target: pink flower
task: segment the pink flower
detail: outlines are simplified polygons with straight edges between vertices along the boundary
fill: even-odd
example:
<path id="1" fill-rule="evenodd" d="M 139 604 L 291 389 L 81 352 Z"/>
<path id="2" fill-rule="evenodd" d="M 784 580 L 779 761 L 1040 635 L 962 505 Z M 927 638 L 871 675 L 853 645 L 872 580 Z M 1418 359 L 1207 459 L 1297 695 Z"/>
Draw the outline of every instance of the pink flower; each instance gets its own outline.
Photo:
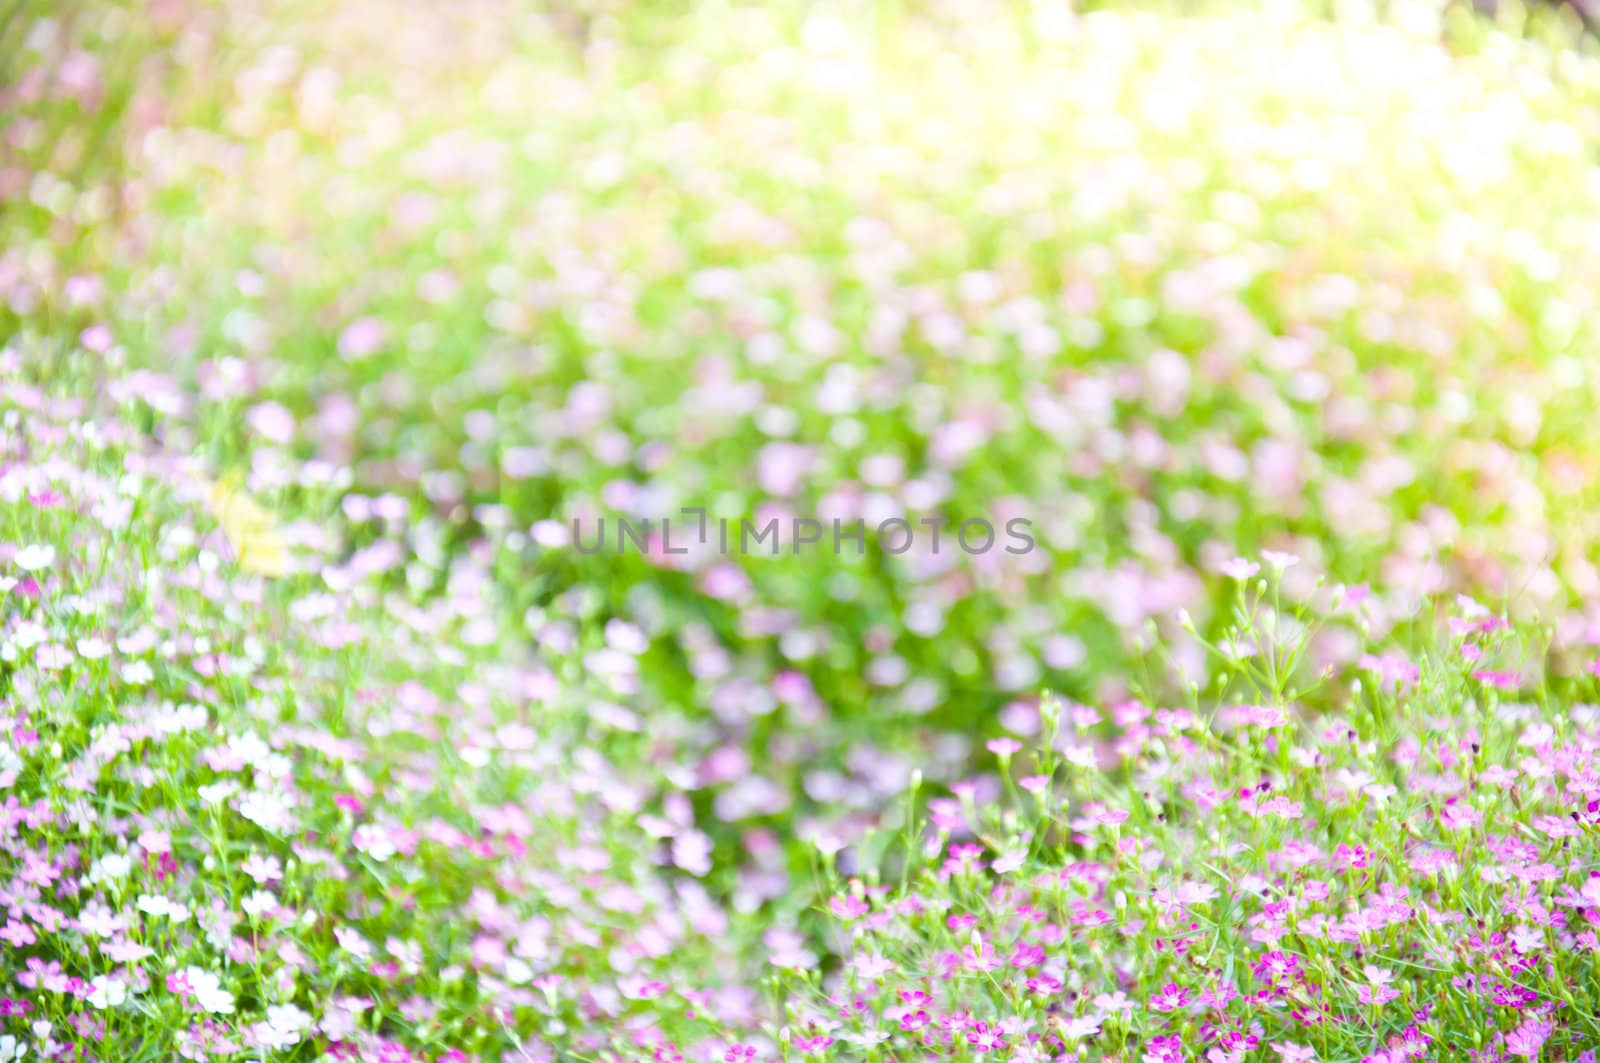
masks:
<path id="1" fill-rule="evenodd" d="M 1149 1001 L 1149 1006 L 1152 1010 L 1163 1013 L 1175 1011 L 1185 1006 L 1189 1000 L 1189 995 L 1187 990 L 1173 983 L 1168 983 L 1163 989 L 1152 995 Z"/>
<path id="2" fill-rule="evenodd" d="M 1220 573 L 1229 578 L 1242 583 L 1260 572 L 1260 565 L 1239 556 L 1222 563 L 1219 567 Z"/>
<path id="3" fill-rule="evenodd" d="M 1519 1027 L 1506 1035 L 1506 1050 L 1508 1054 L 1533 1059 L 1539 1055 L 1553 1028 L 1551 1022 L 1530 1018 Z"/>
<path id="4" fill-rule="evenodd" d="M 868 905 L 859 898 L 852 896 L 831 898 L 829 906 L 834 915 L 843 920 L 850 921 L 860 917 L 870 910 Z"/>
<path id="5" fill-rule="evenodd" d="M 17 948 L 33 944 L 38 940 L 37 935 L 31 927 L 17 919 L 13 918 L 8 920 L 3 930 L 0 930 L 0 939 Z"/>
<path id="6" fill-rule="evenodd" d="M 1364 655 L 1359 662 L 1362 669 L 1378 673 L 1381 684 L 1403 688 L 1419 679 L 1420 671 L 1409 659 L 1399 653 L 1391 651 L 1378 656 Z"/>
<path id="7" fill-rule="evenodd" d="M 780 441 L 767 444 L 757 454 L 757 479 L 763 491 L 772 496 L 787 497 L 797 493 L 802 483 L 813 467 L 816 459 L 812 448 L 794 443 Z"/>
<path id="8" fill-rule="evenodd" d="M 97 324 L 86 328 L 80 333 L 80 342 L 84 348 L 95 353 L 103 354 L 109 351 L 114 341 L 111 331 L 104 325 Z"/>
<path id="9" fill-rule="evenodd" d="M 269 442 L 279 445 L 286 445 L 293 439 L 296 425 L 294 416 L 287 408 L 276 402 L 269 401 L 258 404 L 250 409 L 246 415 L 246 422 L 251 428 Z"/>
<path id="10" fill-rule="evenodd" d="M 680 833 L 674 840 L 671 847 L 673 864 L 698 878 L 706 874 L 712 869 L 712 848 L 710 838 L 702 832 L 690 829 Z"/>
<path id="11" fill-rule="evenodd" d="M 1474 678 L 1487 685 L 1503 690 L 1516 688 L 1522 684 L 1518 672 L 1510 671 L 1477 670 L 1472 673 Z"/>
<path id="12" fill-rule="evenodd" d="M 993 1050 L 1004 1048 L 1006 1043 L 1003 1035 L 997 1027 L 993 1027 L 987 1022 L 979 1021 L 972 1029 L 967 1032 L 966 1039 L 976 1052 L 980 1054 Z"/>
<path id="13" fill-rule="evenodd" d="M 341 333 L 338 343 L 339 352 L 345 359 L 353 361 L 368 357 L 382 347 L 386 338 L 386 331 L 383 325 L 378 319 L 371 317 L 363 317 L 354 321 Z"/>

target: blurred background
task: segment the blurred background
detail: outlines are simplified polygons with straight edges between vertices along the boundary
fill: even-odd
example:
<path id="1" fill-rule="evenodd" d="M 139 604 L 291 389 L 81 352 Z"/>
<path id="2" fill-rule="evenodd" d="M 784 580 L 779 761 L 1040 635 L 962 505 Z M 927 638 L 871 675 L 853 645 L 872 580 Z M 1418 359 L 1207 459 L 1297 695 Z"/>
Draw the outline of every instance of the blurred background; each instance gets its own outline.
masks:
<path id="1" fill-rule="evenodd" d="M 665 786 L 688 788 L 722 851 L 770 852 L 773 832 L 852 829 L 917 770 L 954 779 L 983 757 L 984 739 L 1036 732 L 1041 691 L 1106 705 L 1129 693 L 1171 698 L 1210 681 L 1206 657 L 1179 618 L 1220 631 L 1227 562 L 1268 549 L 1295 556 L 1283 594 L 1308 601 L 1373 585 L 1370 624 L 1404 629 L 1425 592 L 1458 591 L 1549 625 L 1563 645 L 1591 642 L 1598 599 L 1594 315 L 1600 270 L 1600 66 L 1576 8 L 1415 4 L 724 3 L 84 2 L 21 0 L 0 18 L 0 334 L 42 352 L 41 373 L 133 365 L 162 431 L 284 513 L 334 492 L 354 550 L 393 538 L 416 557 L 389 577 L 420 602 L 447 600 L 494 639 L 493 603 L 509 599 L 530 644 L 579 644 L 607 697 L 592 706 L 589 737 Z M 1029 518 L 1040 546 L 1028 555 L 824 550 L 799 557 L 577 553 L 567 541 L 573 519 L 670 516 L 689 505 L 726 519 Z M 782 890 L 783 875 L 746 874 L 730 886 L 747 908 Z M 1319 663 L 1349 659 L 1353 638 L 1318 640 Z"/>

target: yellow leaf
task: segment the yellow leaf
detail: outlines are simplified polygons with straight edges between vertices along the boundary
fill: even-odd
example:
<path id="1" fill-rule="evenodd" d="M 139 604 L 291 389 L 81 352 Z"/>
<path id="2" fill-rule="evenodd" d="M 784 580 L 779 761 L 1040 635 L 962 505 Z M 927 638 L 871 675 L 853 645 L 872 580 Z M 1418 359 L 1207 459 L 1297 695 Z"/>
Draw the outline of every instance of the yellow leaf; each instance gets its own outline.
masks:
<path id="1" fill-rule="evenodd" d="M 209 494 L 210 508 L 235 552 L 239 568 L 243 571 L 269 577 L 281 577 L 288 572 L 288 548 L 281 534 L 276 517 L 260 505 L 244 491 L 239 473 L 234 472 L 211 484 Z"/>

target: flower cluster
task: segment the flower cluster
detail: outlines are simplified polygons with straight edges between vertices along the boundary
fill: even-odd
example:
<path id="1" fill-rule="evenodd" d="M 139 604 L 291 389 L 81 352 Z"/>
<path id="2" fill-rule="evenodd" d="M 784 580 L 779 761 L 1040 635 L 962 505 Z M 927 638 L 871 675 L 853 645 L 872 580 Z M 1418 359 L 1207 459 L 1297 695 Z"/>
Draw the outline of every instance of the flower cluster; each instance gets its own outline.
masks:
<path id="1" fill-rule="evenodd" d="M 1464 598 L 1449 617 L 1457 636 L 1406 659 L 1414 674 L 1402 685 L 1375 682 L 1376 658 L 1345 669 L 1315 669 L 1305 654 L 1316 639 L 1361 625 L 1365 607 L 1331 594 L 1320 613 L 1297 612 L 1290 634 L 1265 580 L 1244 586 L 1231 639 L 1256 645 L 1248 656 L 1212 645 L 1227 672 L 1185 707 L 1128 698 L 1104 709 L 1046 702 L 1038 741 L 998 745 L 998 772 L 977 776 L 927 803 L 928 822 L 845 870 L 829 865 L 827 915 L 841 967 L 825 976 L 803 971 L 793 979 L 792 1027 L 849 1047 L 844 1058 L 1126 1059 L 1152 1063 L 1359 1059 L 1376 1063 L 1440 1059 L 1594 1061 L 1599 1044 L 1592 974 L 1600 926 L 1600 865 L 1596 864 L 1600 774 L 1600 706 L 1589 702 L 1595 680 L 1487 682 L 1473 663 L 1489 657 L 1520 665 L 1529 650 L 1478 604 Z"/>
<path id="2" fill-rule="evenodd" d="M 1600 822 L 1598 368 L 1587 358 L 1600 285 L 1594 134 L 1600 60 L 1539 14 L 1517 32 L 1417 0 L 1325 18 L 1227 9 L 1189 15 L 1025 3 L 671 5 L 335 0 L 303 12 L 245 3 L 22 0 L 0 26 L 0 1058 L 722 1061 L 968 1059 L 1593 1061 L 1600 1037 L 1592 953 L 1600 944 Z M 683 512 L 713 534 L 680 539 Z"/>
<path id="3" fill-rule="evenodd" d="M 291 538 L 316 575 L 280 583 L 242 570 L 195 461 L 162 448 L 129 421 L 123 381 L 87 382 L 65 398 L 28 384 L 17 351 L 0 356 L 0 487 L 9 542 L 0 548 L 0 1020 L 6 1052 L 39 1059 L 277 1059 L 308 1045 L 328 1059 L 437 1060 L 550 1057 L 546 1041 L 522 1044 L 529 1029 L 588 1054 L 636 1025 L 641 1005 L 675 986 L 673 1008 L 709 1029 L 755 1023 L 755 995 L 741 986 L 728 947 L 739 918 L 694 879 L 663 870 L 705 859 L 687 800 L 669 801 L 664 817 L 642 814 L 652 791 L 583 737 L 593 698 L 578 651 L 531 651 L 522 625 L 490 591 L 490 573 L 464 558 L 450 568 L 454 596 L 424 605 L 383 583 L 405 557 L 397 547 L 348 549 L 326 524 L 307 520 L 269 533 Z M 629 632 L 614 626 L 599 636 L 627 645 Z M 491 618 L 493 640 L 468 634 Z"/>

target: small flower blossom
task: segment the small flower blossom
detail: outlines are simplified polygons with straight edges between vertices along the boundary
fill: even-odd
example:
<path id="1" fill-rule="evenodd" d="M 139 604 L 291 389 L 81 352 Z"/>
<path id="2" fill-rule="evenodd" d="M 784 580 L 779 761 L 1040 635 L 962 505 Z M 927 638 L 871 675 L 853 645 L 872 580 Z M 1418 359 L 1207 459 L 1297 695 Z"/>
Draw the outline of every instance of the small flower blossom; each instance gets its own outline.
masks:
<path id="1" fill-rule="evenodd" d="M 49 568 L 56 560 L 56 549 L 48 544 L 32 544 L 18 549 L 13 558 L 14 564 L 25 573 L 34 573 Z"/>
<path id="2" fill-rule="evenodd" d="M 127 985 L 119 979 L 111 976 L 98 976 L 92 980 L 89 988 L 88 1001 L 96 1010 L 107 1010 L 121 1007 L 128 997 Z"/>

